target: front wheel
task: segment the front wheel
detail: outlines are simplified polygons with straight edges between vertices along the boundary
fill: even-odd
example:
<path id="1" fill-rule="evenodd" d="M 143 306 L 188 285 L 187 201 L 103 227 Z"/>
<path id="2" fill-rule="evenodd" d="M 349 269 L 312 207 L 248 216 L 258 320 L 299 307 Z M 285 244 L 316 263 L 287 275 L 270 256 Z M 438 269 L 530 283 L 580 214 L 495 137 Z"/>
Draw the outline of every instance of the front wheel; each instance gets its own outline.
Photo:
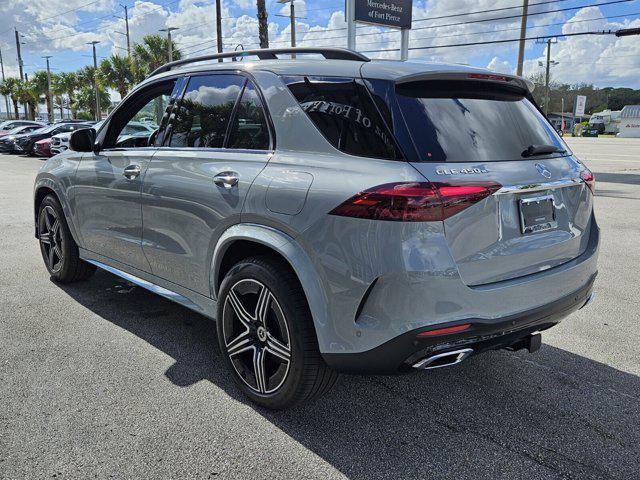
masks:
<path id="1" fill-rule="evenodd" d="M 267 255 L 244 260 L 234 266 L 223 280 L 218 299 L 217 329 L 220 348 L 237 385 L 252 401 L 272 409 L 281 409 L 322 396 L 335 382 L 338 374 L 327 366 L 320 355 L 311 315 L 303 292 L 295 275 L 286 263 Z"/>
<path id="2" fill-rule="evenodd" d="M 55 196 L 47 195 L 40 205 L 38 217 L 38 238 L 43 259 L 52 279 L 61 283 L 68 283 L 89 278 L 95 272 L 96 267 L 80 259 L 78 248 L 69 230 L 61 205 Z"/>

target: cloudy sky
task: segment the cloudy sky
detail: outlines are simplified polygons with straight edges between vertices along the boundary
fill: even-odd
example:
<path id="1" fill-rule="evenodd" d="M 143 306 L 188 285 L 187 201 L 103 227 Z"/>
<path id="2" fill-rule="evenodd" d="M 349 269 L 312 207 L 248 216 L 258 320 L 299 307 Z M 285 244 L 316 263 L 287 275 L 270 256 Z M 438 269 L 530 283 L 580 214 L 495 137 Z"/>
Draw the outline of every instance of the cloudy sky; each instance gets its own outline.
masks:
<path id="1" fill-rule="evenodd" d="M 215 52 L 215 0 L 0 0 L 0 45 L 7 75 L 17 75 L 17 66 L 14 27 L 20 31 L 25 68 L 28 73 L 44 68 L 43 55 L 52 55 L 51 64 L 55 72 L 74 70 L 92 62 L 90 41 L 100 41 L 98 55 L 103 58 L 113 54 L 126 54 L 122 5 L 128 5 L 132 42 L 140 41 L 143 36 L 167 27 L 178 27 L 173 36 L 179 47 L 187 57 Z M 520 9 L 521 0 L 414 0 L 410 47 L 439 47 L 412 50 L 409 57 L 433 61 L 462 63 L 486 67 L 503 72 L 514 72 L 516 63 L 517 42 L 467 47 L 444 47 L 453 44 L 518 38 Z M 568 83 L 588 82 L 601 86 L 623 86 L 640 88 L 640 37 L 617 38 L 610 35 L 562 37 L 551 47 L 552 58 L 559 62 L 552 70 L 554 79 Z M 608 0 L 531 0 L 527 37 L 640 26 L 640 1 Z M 347 46 L 343 0 L 296 0 L 298 46 Z M 254 0 L 223 0 L 222 9 L 224 50 L 232 50 L 240 44 L 246 49 L 257 48 L 257 24 Z M 393 30 L 362 25 L 357 28 L 357 48 L 372 57 L 395 58 L 399 57 L 400 32 Z M 280 15 L 288 15 L 290 6 L 267 0 L 271 47 L 288 46 L 290 39 L 289 19 Z M 545 46 L 532 41 L 527 42 L 525 74 L 540 70 L 538 61 L 544 59 Z M 495 12 L 468 14 L 488 9 L 503 9 Z"/>

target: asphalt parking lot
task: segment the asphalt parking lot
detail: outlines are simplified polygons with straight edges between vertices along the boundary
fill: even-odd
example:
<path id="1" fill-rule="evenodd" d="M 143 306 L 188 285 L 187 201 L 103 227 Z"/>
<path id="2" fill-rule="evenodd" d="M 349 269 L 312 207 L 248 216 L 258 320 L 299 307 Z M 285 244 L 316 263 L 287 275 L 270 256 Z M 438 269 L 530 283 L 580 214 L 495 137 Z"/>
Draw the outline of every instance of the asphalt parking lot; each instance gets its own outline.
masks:
<path id="1" fill-rule="evenodd" d="M 579 479 L 640 478 L 640 139 L 568 139 L 570 146 L 596 174 L 598 195 L 596 208 L 602 236 L 596 301 L 543 335 L 543 348 L 536 354 L 491 352 L 457 367 L 400 377 L 341 377 L 334 389 L 318 402 L 277 414 L 250 405 L 238 394 L 223 367 L 210 320 L 100 271 L 87 283 L 63 286 L 50 282 L 32 231 L 32 182 L 43 160 L 0 154 L 0 478 L 350 478 L 354 479 L 399 478 L 513 479 L 572 478 Z"/>

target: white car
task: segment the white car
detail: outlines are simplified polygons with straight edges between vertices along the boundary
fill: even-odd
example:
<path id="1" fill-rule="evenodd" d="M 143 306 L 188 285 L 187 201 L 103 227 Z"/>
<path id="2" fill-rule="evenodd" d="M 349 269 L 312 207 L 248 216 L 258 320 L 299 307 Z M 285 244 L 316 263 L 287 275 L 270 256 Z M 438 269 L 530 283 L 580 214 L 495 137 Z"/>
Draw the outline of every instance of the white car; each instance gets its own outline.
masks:
<path id="1" fill-rule="evenodd" d="M 139 122 L 130 122 L 121 133 L 120 137 L 130 136 L 135 137 L 143 135 L 150 135 L 156 130 L 157 126 L 151 124 Z M 68 149 L 69 149 L 69 140 L 71 136 L 71 132 L 56 135 L 52 138 L 51 151 L 54 156 Z M 103 123 L 103 121 L 96 123 L 93 127 L 97 132 Z"/>

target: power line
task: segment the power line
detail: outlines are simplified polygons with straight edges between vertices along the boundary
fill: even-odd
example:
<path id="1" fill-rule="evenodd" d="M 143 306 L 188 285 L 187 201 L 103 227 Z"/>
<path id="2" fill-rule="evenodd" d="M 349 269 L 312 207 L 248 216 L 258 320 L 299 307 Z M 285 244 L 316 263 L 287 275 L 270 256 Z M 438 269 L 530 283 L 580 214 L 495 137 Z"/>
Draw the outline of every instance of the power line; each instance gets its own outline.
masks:
<path id="1" fill-rule="evenodd" d="M 493 44 L 498 44 L 514 42 L 520 42 L 520 37 L 515 39 L 506 39 L 485 41 L 464 43 L 441 45 L 436 45 L 417 47 L 410 47 L 409 50 L 422 50 L 446 48 L 459 47 L 473 46 Z M 525 37 L 525 40 L 537 40 L 550 39 L 560 37 L 567 37 L 589 35 L 606 35 L 615 34 L 615 31 L 609 30 L 605 30 L 601 31 L 594 31 L 580 32 L 563 34 L 529 37 Z M 393 49 L 385 49 L 361 51 L 361 53 L 378 53 L 382 52 L 399 51 L 398 47 Z"/>

